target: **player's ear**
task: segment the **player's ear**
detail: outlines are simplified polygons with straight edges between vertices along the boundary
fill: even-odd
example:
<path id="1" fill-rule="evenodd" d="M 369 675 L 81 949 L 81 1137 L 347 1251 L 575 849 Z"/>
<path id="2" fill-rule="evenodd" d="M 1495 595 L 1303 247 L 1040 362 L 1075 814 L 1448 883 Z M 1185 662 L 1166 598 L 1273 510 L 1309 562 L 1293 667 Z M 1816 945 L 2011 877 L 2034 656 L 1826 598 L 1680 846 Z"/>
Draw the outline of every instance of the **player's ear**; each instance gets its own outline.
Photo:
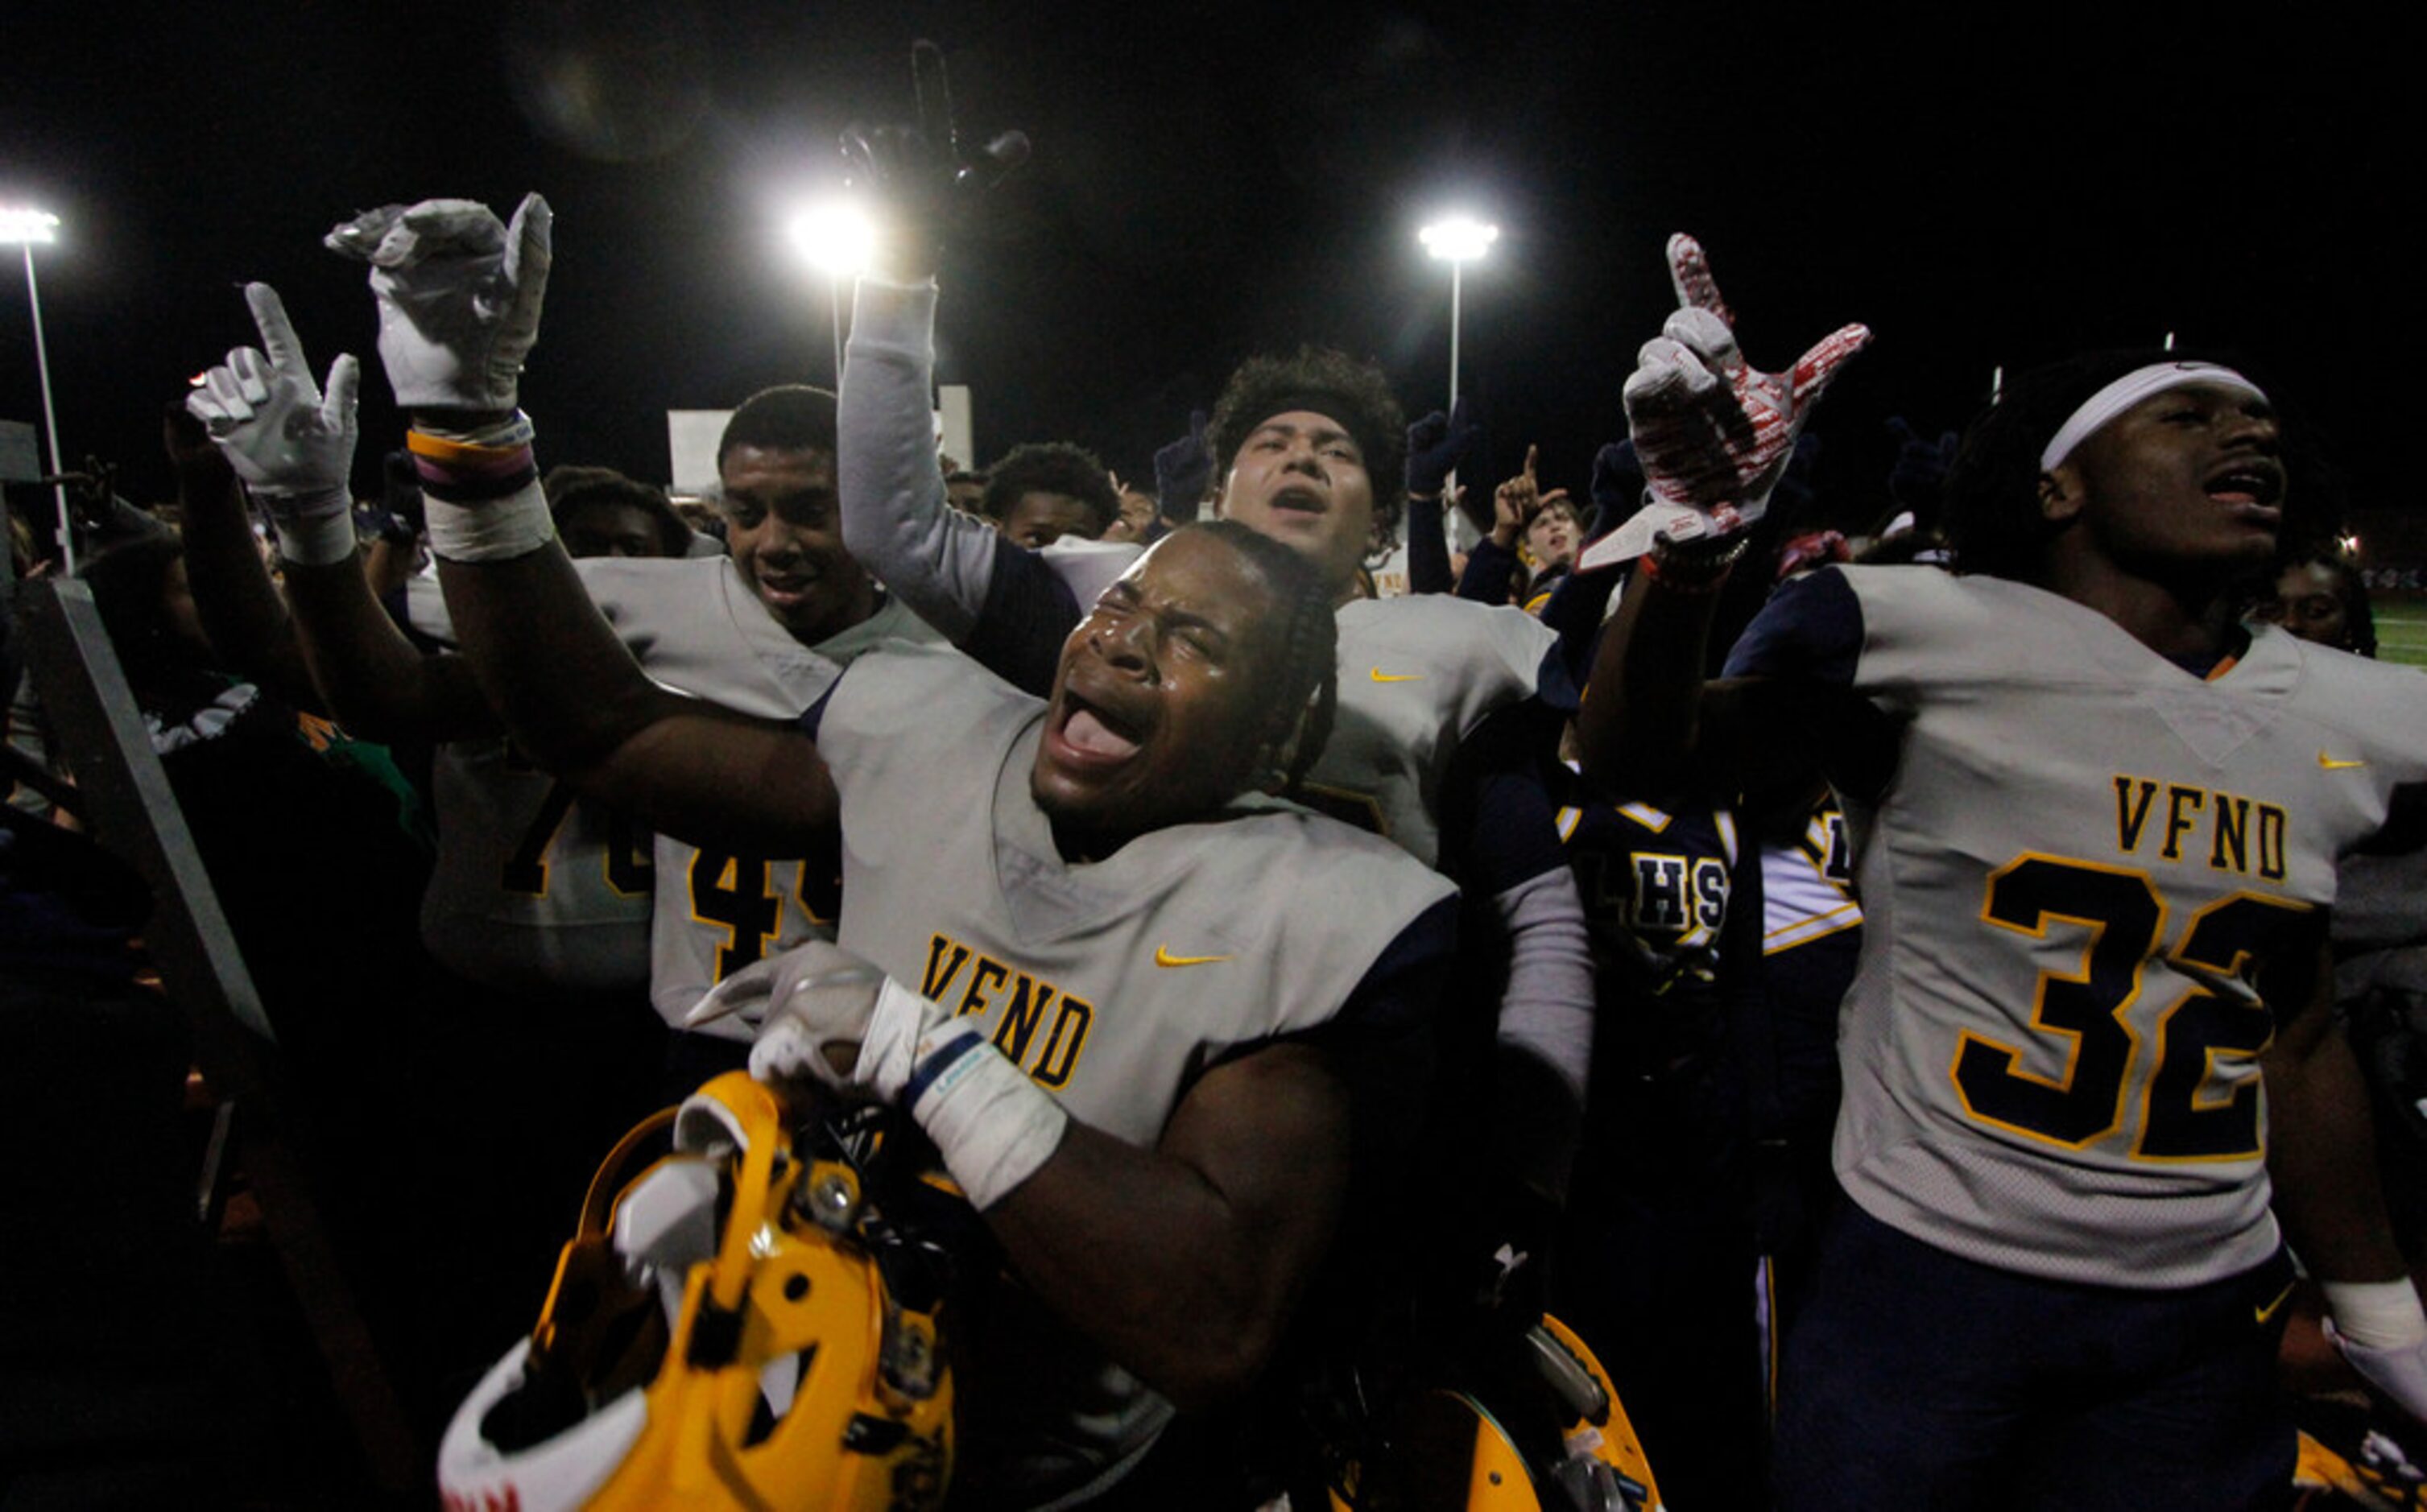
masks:
<path id="1" fill-rule="evenodd" d="M 2041 474 L 2038 480 L 2038 496 L 2043 518 L 2052 524 L 2066 524 L 2079 514 L 2084 503 L 2083 482 L 2077 470 L 2068 462 Z"/>

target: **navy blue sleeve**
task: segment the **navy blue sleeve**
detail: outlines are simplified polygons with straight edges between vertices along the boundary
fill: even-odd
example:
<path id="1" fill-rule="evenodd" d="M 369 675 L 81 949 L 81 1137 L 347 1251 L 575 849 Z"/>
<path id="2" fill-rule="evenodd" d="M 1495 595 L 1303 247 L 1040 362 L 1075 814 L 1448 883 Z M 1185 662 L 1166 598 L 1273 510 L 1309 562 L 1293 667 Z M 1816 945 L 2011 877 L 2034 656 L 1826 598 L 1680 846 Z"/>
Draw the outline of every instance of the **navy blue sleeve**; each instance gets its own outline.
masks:
<path id="1" fill-rule="evenodd" d="M 1721 675 L 1727 677 L 1765 676 L 1851 687 L 1865 641 L 1861 601 L 1841 573 L 1832 566 L 1782 585 L 1750 625 L 1730 652 Z"/>
<path id="2" fill-rule="evenodd" d="M 1511 602 L 1512 589 L 1520 564 L 1516 552 L 1501 546 L 1489 536 L 1484 536 L 1470 552 L 1466 567 L 1458 583 L 1457 596 L 1496 606 Z"/>
<path id="3" fill-rule="evenodd" d="M 1441 500 L 1409 498 L 1407 503 L 1405 532 L 1409 553 L 1409 592 L 1417 593 L 1447 593 L 1454 587 Z"/>
<path id="4" fill-rule="evenodd" d="M 961 649 L 1013 686 L 1040 697 L 1050 695 L 1064 642 L 1083 616 L 1071 589 L 1040 555 L 1000 537 L 984 605 Z"/>

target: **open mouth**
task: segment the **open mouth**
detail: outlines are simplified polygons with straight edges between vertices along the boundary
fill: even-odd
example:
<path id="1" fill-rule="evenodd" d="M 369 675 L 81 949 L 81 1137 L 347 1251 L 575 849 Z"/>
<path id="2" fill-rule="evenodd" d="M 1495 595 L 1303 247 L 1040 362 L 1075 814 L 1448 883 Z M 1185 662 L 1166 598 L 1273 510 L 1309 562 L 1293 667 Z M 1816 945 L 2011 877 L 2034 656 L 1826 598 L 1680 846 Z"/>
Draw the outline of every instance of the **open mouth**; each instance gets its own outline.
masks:
<path id="1" fill-rule="evenodd" d="M 1319 515 L 1328 512 L 1328 504 L 1322 496 L 1311 490 L 1301 487 L 1289 487 L 1273 496 L 1270 502 L 1272 510 L 1309 515 Z"/>
<path id="2" fill-rule="evenodd" d="M 1058 734 L 1060 743 L 1083 760 L 1105 763 L 1124 761 L 1140 751 L 1143 732 L 1128 721 L 1065 690 L 1066 711 Z"/>
<path id="3" fill-rule="evenodd" d="M 2223 504 L 2273 509 L 2281 503 L 2285 482 L 2281 467 L 2268 460 L 2253 460 L 2230 463 L 2210 473 L 2204 481 L 2204 489 L 2210 497 Z"/>
<path id="4" fill-rule="evenodd" d="M 772 604 L 790 606 L 803 602 L 814 590 L 818 580 L 814 575 L 800 576 L 770 573 L 762 570 L 757 576 L 757 582 L 762 597 Z"/>

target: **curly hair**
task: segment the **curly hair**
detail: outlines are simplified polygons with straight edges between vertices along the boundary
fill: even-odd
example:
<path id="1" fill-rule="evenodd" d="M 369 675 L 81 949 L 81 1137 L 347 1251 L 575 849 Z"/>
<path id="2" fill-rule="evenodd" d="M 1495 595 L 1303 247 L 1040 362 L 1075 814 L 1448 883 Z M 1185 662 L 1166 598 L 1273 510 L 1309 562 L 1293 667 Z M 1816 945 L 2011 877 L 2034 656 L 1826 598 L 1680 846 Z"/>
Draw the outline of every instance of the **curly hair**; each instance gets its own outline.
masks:
<path id="1" fill-rule="evenodd" d="M 1067 496 L 1086 508 L 1091 524 L 1084 535 L 1097 538 L 1118 517 L 1119 502 L 1104 466 L 1094 454 L 1071 443 L 1051 442 L 1020 444 L 989 466 L 983 475 L 986 483 L 980 508 L 986 518 L 1000 522 L 1006 519 L 1022 496 L 1034 491 Z"/>
<path id="2" fill-rule="evenodd" d="M 751 395 L 733 413 L 720 439 L 715 463 L 721 473 L 727 454 L 736 447 L 746 446 L 774 450 L 815 449 L 833 455 L 838 449 L 837 398 L 831 392 L 805 385 L 777 385 Z"/>
<path id="3" fill-rule="evenodd" d="M 1313 563 L 1293 549 L 1235 521 L 1214 520 L 1187 524 L 1172 533 L 1202 532 L 1226 544 L 1240 555 L 1279 599 L 1279 653 L 1264 712 L 1268 726 L 1263 745 L 1275 753 L 1275 765 L 1287 791 L 1295 792 L 1322 754 L 1331 732 L 1337 709 L 1337 625 L 1331 591 Z"/>
<path id="4" fill-rule="evenodd" d="M 1230 377 L 1210 416 L 1207 434 L 1217 474 L 1227 470 L 1250 433 L 1272 415 L 1302 409 L 1324 415 L 1345 429 L 1356 442 L 1372 486 L 1376 533 L 1386 535 L 1395 531 L 1405 502 L 1405 415 L 1379 366 L 1333 349 L 1307 346 L 1287 357 L 1266 355 L 1249 358 Z"/>

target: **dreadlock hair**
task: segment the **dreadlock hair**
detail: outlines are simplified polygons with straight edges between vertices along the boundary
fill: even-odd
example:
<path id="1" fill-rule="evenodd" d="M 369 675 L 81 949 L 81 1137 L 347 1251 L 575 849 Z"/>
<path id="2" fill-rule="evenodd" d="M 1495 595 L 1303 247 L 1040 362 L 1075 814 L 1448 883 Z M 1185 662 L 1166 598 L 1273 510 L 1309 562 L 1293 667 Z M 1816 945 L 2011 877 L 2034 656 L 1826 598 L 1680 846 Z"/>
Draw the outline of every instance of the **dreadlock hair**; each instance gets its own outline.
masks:
<path id="1" fill-rule="evenodd" d="M 1213 520 L 1187 524 L 1173 533 L 1204 532 L 1224 543 L 1243 558 L 1279 601 L 1280 648 L 1263 745 L 1275 754 L 1275 767 L 1286 793 L 1295 793 L 1324 750 L 1334 723 L 1337 705 L 1337 625 L 1331 593 L 1315 565 L 1292 548 L 1232 520 Z"/>
<path id="2" fill-rule="evenodd" d="M 1069 496 L 1086 509 L 1092 525 L 1084 535 L 1098 538 L 1119 515 L 1119 499 L 1100 461 L 1092 453 L 1073 443 L 1022 443 L 989 466 L 983 476 L 986 485 L 980 508 L 987 519 L 1002 523 L 1023 496 L 1034 491 Z"/>
<path id="3" fill-rule="evenodd" d="M 2270 386 L 2253 366 L 2228 355 L 2178 350 L 2124 349 L 2090 352 L 2035 368 L 2007 380 L 2000 394 L 1968 424 L 1944 485 L 1940 526 L 1952 549 L 1954 570 L 2036 583 L 2044 570 L 2044 551 L 2066 527 L 2045 519 L 2041 508 L 2039 458 L 2047 442 L 2080 405 L 2107 384 L 2143 366 L 2197 359 L 2234 367 L 2266 389 Z M 2319 486 L 2317 461 L 2305 451 L 2305 430 L 2289 419 L 2284 402 L 2270 391 L 2287 436 L 2282 449 L 2289 480 L 2280 537 L 2288 544 L 2313 542 L 2330 533 L 2331 491 Z"/>
<path id="4" fill-rule="evenodd" d="M 728 452 L 743 445 L 773 450 L 818 449 L 832 455 L 838 450 L 837 398 L 829 391 L 803 385 L 778 385 L 755 393 L 734 411 L 720 439 L 716 459 L 720 474 Z"/>
<path id="5" fill-rule="evenodd" d="M 1251 431 L 1276 415 L 1300 410 L 1320 414 L 1341 425 L 1355 439 L 1372 487 L 1376 534 L 1394 533 L 1405 505 L 1405 415 L 1379 366 L 1339 350 L 1309 345 L 1288 357 L 1260 356 L 1247 359 L 1229 379 L 1211 415 L 1206 436 L 1217 475 L 1226 472 Z"/>
<path id="6" fill-rule="evenodd" d="M 693 531 L 676 511 L 662 490 L 602 465 L 562 464 L 548 470 L 541 484 L 560 532 L 569 515 L 589 508 L 627 506 L 647 514 L 659 540 L 660 556 L 682 557 L 689 551 Z"/>

